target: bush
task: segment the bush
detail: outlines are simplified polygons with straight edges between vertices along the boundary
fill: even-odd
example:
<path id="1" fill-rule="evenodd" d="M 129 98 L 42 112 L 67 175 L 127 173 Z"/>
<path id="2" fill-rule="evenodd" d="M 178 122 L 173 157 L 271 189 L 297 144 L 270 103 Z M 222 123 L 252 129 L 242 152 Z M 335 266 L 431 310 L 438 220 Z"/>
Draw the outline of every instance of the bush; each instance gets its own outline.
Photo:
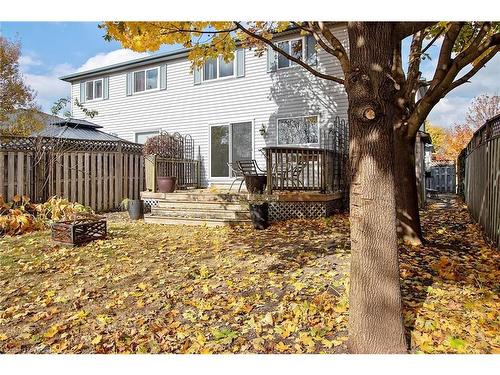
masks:
<path id="1" fill-rule="evenodd" d="M 31 202 L 29 197 L 24 195 L 22 196 L 16 195 L 7 203 L 0 194 L 0 235 L 17 235 L 36 230 L 40 230 L 48 228 L 53 221 L 76 219 L 79 215 L 93 212 L 90 208 L 84 206 L 78 203 L 70 202 L 66 199 L 55 197 L 50 198 L 47 202 L 40 204 L 35 204 Z"/>

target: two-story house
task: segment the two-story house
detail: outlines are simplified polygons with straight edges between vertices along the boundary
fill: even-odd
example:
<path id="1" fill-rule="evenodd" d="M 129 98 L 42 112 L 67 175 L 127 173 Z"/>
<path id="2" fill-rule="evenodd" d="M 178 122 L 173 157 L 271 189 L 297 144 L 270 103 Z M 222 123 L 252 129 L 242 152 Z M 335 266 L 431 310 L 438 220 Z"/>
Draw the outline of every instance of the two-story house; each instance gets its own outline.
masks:
<path id="1" fill-rule="evenodd" d="M 256 159 L 261 166 L 265 165 L 264 155 L 259 151 L 265 146 L 286 145 L 318 146 L 320 142 L 320 129 L 333 125 L 336 118 L 347 120 L 347 97 L 342 85 L 313 76 L 303 68 L 271 50 L 259 58 L 252 50 L 238 49 L 232 62 L 226 62 L 221 58 L 207 61 L 201 69 L 192 70 L 187 50 L 165 53 L 96 69 L 67 75 L 60 79 L 71 83 L 72 103 L 76 98 L 88 109 L 97 110 L 98 114 L 92 121 L 102 126 L 104 131 L 128 140 L 141 143 L 161 130 L 171 133 L 191 134 L 202 164 L 201 173 L 202 184 L 226 184 L 232 181 L 227 163 L 242 159 Z M 342 71 L 338 61 L 321 49 L 316 52 L 314 39 L 293 31 L 281 34 L 276 39 L 280 47 L 300 58 L 320 71 L 341 77 Z M 347 48 L 347 33 L 345 27 L 340 24 L 332 30 Z M 84 118 L 85 114 L 76 106 L 72 106 L 73 118 Z"/>

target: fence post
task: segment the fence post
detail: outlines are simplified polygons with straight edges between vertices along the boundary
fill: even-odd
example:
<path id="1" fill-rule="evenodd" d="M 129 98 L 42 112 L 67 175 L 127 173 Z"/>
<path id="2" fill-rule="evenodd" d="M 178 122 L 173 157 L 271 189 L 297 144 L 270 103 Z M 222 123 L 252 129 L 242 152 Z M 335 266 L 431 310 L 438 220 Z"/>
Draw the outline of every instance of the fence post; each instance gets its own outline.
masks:
<path id="1" fill-rule="evenodd" d="M 146 189 L 147 191 L 156 192 L 156 156 L 154 155 L 149 155 L 144 158 L 145 171 Z"/>
<path id="2" fill-rule="evenodd" d="M 117 147 L 117 156 L 115 160 L 116 179 L 115 184 L 115 198 L 118 206 L 123 199 L 123 162 L 122 143 L 123 142 L 119 141 Z"/>

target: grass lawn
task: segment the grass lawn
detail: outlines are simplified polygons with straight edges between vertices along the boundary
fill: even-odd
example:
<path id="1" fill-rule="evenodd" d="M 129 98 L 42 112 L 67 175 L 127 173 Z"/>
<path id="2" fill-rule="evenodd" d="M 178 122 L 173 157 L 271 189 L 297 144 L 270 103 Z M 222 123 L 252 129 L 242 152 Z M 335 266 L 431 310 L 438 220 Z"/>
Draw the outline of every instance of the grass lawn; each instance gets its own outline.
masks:
<path id="1" fill-rule="evenodd" d="M 216 228 L 150 225 L 130 222 L 121 214 L 110 214 L 109 219 L 109 238 L 82 247 L 72 248 L 53 244 L 47 231 L 0 239 L 0 353 L 45 353 L 49 352 L 114 353 L 174 352 L 179 353 L 341 353 L 346 351 L 348 306 L 347 297 L 349 255 L 348 216 L 342 214 L 326 219 L 290 221 L 276 224 L 264 231 L 257 231 L 248 226 L 233 228 Z M 428 244 L 421 247 L 401 247 L 401 266 L 405 321 L 411 337 L 413 352 L 483 353 L 498 352 L 499 343 L 498 252 L 487 245 L 461 205 L 452 199 L 449 205 L 433 204 L 424 212 L 423 219 Z"/>

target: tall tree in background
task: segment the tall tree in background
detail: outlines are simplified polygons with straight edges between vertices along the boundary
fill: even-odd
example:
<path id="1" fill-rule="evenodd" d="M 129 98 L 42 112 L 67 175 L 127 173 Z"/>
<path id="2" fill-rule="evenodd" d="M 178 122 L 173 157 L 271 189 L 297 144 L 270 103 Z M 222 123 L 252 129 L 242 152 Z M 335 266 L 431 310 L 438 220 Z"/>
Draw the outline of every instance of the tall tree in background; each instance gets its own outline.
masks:
<path id="1" fill-rule="evenodd" d="M 486 123 L 486 121 L 496 115 L 500 114 L 500 96 L 494 95 L 483 94 L 474 98 L 469 106 L 463 123 L 455 124 L 447 133 L 447 137 L 444 155 L 447 159 L 456 160 L 463 148 L 465 148 L 476 130 Z"/>
<path id="2" fill-rule="evenodd" d="M 24 81 L 19 69 L 20 46 L 19 43 L 11 42 L 0 35 L 0 135 L 26 136 L 41 128 L 43 124 L 39 111 L 39 107 L 35 104 L 35 93 Z"/>
<path id="3" fill-rule="evenodd" d="M 163 44 L 179 43 L 190 50 L 189 56 L 195 67 L 201 66 L 206 59 L 222 56 L 226 60 L 232 59 L 238 40 L 246 47 L 252 47 L 257 55 L 262 55 L 266 48 L 273 50 L 302 67 L 315 76 L 344 85 L 349 101 L 350 149 L 350 167 L 351 261 L 349 350 L 356 353 L 401 353 L 407 350 L 402 316 L 397 238 L 397 212 L 400 219 L 400 231 L 405 238 L 418 242 L 421 238 L 416 187 L 414 152 L 416 133 L 431 110 L 448 92 L 466 82 L 498 52 L 500 41 L 500 25 L 489 22 L 348 22 L 346 26 L 349 39 L 349 45 L 342 44 L 326 22 L 187 22 L 106 22 L 107 38 L 119 40 L 124 47 L 139 51 L 155 51 Z M 273 36 L 292 27 L 316 39 L 317 46 L 337 61 L 342 69 L 342 76 L 333 76 L 311 66 L 290 51 L 286 51 L 273 41 Z M 417 102 L 416 93 L 422 85 L 420 63 L 428 48 L 442 35 L 443 39 L 436 70 L 424 96 Z M 402 40 L 412 35 L 409 64 L 405 74 L 402 61 Z M 463 69 L 470 69 L 460 76 Z M 426 38 L 431 41 L 424 46 Z"/>

